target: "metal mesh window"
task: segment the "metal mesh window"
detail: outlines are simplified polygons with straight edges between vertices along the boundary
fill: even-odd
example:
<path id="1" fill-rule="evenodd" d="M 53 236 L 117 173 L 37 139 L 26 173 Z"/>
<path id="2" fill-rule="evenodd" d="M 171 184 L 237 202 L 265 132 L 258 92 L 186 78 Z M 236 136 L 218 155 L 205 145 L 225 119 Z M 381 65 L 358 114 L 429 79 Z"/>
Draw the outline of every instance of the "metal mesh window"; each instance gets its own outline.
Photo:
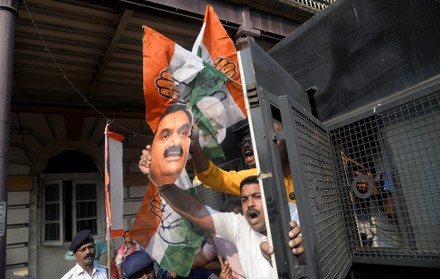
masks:
<path id="1" fill-rule="evenodd" d="M 440 104 L 439 91 L 432 94 L 344 126 L 331 131 L 331 140 L 336 153 L 337 175 L 340 181 L 339 188 L 348 230 L 349 239 L 353 254 L 362 258 L 401 259 L 440 259 L 440 187 L 439 183 L 440 179 Z"/>
<path id="2" fill-rule="evenodd" d="M 346 237 L 344 220 L 341 210 L 341 205 L 338 192 L 335 186 L 337 184 L 334 176 L 334 172 L 332 150 L 327 132 L 299 112 L 294 110 L 297 133 L 299 138 L 300 156 L 304 171 L 305 182 L 309 195 L 313 221 L 317 240 L 316 248 L 323 278 L 340 278 L 344 272 L 344 268 L 350 263 L 350 254 Z"/>
<path id="3" fill-rule="evenodd" d="M 196 196 L 203 204 L 208 206 L 218 211 L 221 209 L 226 200 L 232 197 L 231 195 L 222 193 L 217 191 L 213 190 L 208 186 L 203 185 L 203 183 L 196 178 L 193 181 Z M 242 159 L 236 159 L 220 165 L 218 166 L 225 171 L 241 169 L 242 163 Z M 190 168 L 193 165 L 191 164 Z"/>
<path id="4" fill-rule="evenodd" d="M 199 186 L 195 188 L 196 192 L 196 195 L 201 202 L 205 205 L 209 206 L 214 209 L 218 211 L 221 207 L 223 204 L 225 200 L 227 195 L 216 191 L 211 189 L 206 188 L 203 186 Z"/>

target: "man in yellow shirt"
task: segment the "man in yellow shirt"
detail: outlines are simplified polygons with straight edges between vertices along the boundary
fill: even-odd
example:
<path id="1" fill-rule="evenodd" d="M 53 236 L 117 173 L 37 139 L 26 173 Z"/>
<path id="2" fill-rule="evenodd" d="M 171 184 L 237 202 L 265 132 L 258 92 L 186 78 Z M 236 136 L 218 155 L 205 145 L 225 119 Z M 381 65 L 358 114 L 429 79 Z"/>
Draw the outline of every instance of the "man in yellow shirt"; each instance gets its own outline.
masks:
<path id="1" fill-rule="evenodd" d="M 237 196 L 240 196 L 240 182 L 245 178 L 253 175 L 257 175 L 256 163 L 251 139 L 249 129 L 248 129 L 242 134 L 240 145 L 242 154 L 248 169 L 239 171 L 226 171 L 213 164 L 204 153 L 198 141 L 198 136 L 193 128 L 193 133 L 191 136 L 191 142 L 189 152 L 191 154 L 198 179 L 206 185 L 209 185 L 213 190 Z M 289 193 L 294 192 L 294 187 L 290 170 L 290 166 L 288 160 L 286 144 L 285 140 L 278 141 L 278 146 L 280 154 L 287 197 L 290 202 L 297 202 L 294 200 L 290 199 Z M 277 132 L 283 129 L 281 125 L 275 122 L 274 128 Z"/>
<path id="2" fill-rule="evenodd" d="M 249 129 L 245 130 L 242 135 L 240 145 L 242 155 L 248 168 L 247 170 L 233 171 L 226 171 L 218 167 L 205 155 L 199 142 L 199 137 L 197 128 L 192 128 L 191 141 L 189 151 L 192 157 L 197 177 L 204 185 L 208 185 L 212 189 L 224 193 L 236 196 L 240 196 L 240 182 L 245 178 L 250 176 L 257 175 L 256 163 Z M 294 192 L 294 186 L 290 169 L 290 165 L 288 159 L 286 144 L 285 140 L 278 140 L 278 147 L 283 168 L 284 183 L 286 188 L 286 193 L 289 202 L 297 202 L 290 198 L 290 193 Z M 147 145 L 143 152 L 149 153 L 147 157 L 151 160 L 150 149 L 151 151 L 151 146 Z M 274 128 L 277 132 L 283 129 L 282 125 L 274 122 Z"/>

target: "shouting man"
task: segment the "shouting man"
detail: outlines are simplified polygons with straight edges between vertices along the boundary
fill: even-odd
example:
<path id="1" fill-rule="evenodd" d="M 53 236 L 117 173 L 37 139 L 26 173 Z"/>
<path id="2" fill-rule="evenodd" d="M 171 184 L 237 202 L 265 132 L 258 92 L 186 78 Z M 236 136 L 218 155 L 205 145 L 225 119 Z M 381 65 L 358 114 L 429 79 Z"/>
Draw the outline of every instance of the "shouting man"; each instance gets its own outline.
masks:
<path id="1" fill-rule="evenodd" d="M 272 267 L 267 258 L 261 251 L 260 245 L 267 243 L 267 232 L 264 214 L 265 214 L 263 202 L 258 181 L 256 176 L 252 176 L 244 179 L 240 184 L 240 195 L 243 215 L 236 214 L 231 212 L 227 213 L 218 212 L 206 207 L 196 198 L 176 186 L 172 183 L 168 184 L 155 184 L 160 194 L 177 213 L 186 218 L 201 229 L 211 234 L 229 241 L 234 244 L 237 248 L 240 259 L 246 278 L 270 278 L 272 275 Z M 301 230 L 295 221 L 291 221 L 292 230 L 288 233 L 292 240 L 288 244 L 293 253 L 298 255 L 303 253 L 304 249 L 300 234 Z M 147 152 L 143 152 L 139 164 L 139 168 L 145 175 L 156 176 L 153 169 L 149 167 L 151 163 Z M 263 251 L 268 252 L 274 252 L 266 247 Z"/>

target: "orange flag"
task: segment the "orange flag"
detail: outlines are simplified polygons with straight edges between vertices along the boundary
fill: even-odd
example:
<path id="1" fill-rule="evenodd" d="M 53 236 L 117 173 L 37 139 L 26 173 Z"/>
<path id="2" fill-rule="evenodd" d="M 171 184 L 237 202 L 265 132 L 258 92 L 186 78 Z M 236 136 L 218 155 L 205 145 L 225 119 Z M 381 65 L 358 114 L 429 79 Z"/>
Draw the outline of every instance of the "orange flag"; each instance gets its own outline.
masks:
<path id="1" fill-rule="evenodd" d="M 173 103 L 186 103 L 189 96 L 189 89 L 187 84 L 192 81 L 197 74 L 204 69 L 204 67 L 202 59 L 181 47 L 161 34 L 148 27 L 144 26 L 143 47 L 143 78 L 144 96 L 146 104 L 146 119 L 154 133 L 160 117 L 167 106 Z"/>
<path id="2" fill-rule="evenodd" d="M 206 62 L 212 65 L 217 69 L 226 74 L 233 81 L 228 81 L 223 88 L 217 91 L 226 93 L 226 99 L 222 100 L 226 110 L 229 119 L 227 127 L 245 118 L 247 114 L 241 84 L 241 80 L 237 54 L 237 51 L 234 44 L 221 23 L 212 6 L 207 5 L 205 13 L 204 22 L 200 32 L 193 47 L 192 52 L 198 55 Z"/>
<path id="3" fill-rule="evenodd" d="M 146 106 L 146 118 L 154 134 L 163 113 L 170 105 L 177 103 L 189 104 L 193 87 L 193 80 L 206 68 L 201 58 L 184 49 L 153 29 L 144 26 L 143 49 L 143 73 L 144 95 Z M 140 244 L 145 247 L 147 251 L 159 264 L 164 269 L 174 272 L 178 275 L 187 277 L 191 269 L 192 260 L 199 248 L 203 240 L 203 233 L 188 221 L 176 213 L 158 194 L 155 186 L 150 183 L 131 230 L 134 239 Z M 182 171 L 175 183 L 179 188 L 186 189 L 193 187 L 186 171 Z"/>
<path id="4" fill-rule="evenodd" d="M 141 206 L 138 211 L 135 221 L 131 227 L 130 231 L 137 242 L 144 247 L 146 247 L 155 233 L 160 223 L 162 216 L 162 212 L 160 208 L 161 201 L 155 186 L 150 183 L 149 184 Z"/>

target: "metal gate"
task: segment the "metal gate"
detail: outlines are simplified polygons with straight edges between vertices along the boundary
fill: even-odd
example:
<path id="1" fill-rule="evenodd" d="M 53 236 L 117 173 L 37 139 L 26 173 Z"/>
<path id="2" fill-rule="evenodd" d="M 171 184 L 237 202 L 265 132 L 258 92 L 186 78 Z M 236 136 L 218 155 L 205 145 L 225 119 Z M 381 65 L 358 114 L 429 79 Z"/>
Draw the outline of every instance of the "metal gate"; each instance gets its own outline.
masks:
<path id="1" fill-rule="evenodd" d="M 440 77 L 433 78 L 416 86 L 389 96 L 373 107 L 358 111 L 324 124 L 310 114 L 308 104 L 302 98 L 303 91 L 300 86 L 254 43 L 250 41 L 250 48 L 240 53 L 247 92 L 250 122 L 253 132 L 253 138 L 260 163 L 259 172 L 271 178 L 263 181 L 275 251 L 285 250 L 288 216 L 285 209 L 286 197 L 284 193 L 280 161 L 276 142 L 282 139 L 286 142 L 305 247 L 305 264 L 291 259 L 289 253 L 275 252 L 279 278 L 345 278 L 352 263 L 363 263 L 427 267 L 440 267 L 440 164 Z M 274 121 L 280 121 L 285 129 L 277 133 L 273 128 Z"/>
<path id="2" fill-rule="evenodd" d="M 260 48 L 250 39 L 248 49 L 241 51 L 240 55 L 247 92 L 248 104 L 250 111 L 249 120 L 257 156 L 259 162 L 258 167 L 260 176 L 264 176 L 263 185 L 273 244 L 275 248 L 276 264 L 279 278 L 345 278 L 351 265 L 351 257 L 343 212 L 334 165 L 335 160 L 328 130 L 308 112 L 308 101 L 301 96 L 303 92 L 300 86 Z M 295 193 L 305 248 L 305 264 L 293 258 L 287 246 L 286 236 L 289 229 L 288 225 L 290 218 L 286 213 L 287 199 L 285 195 L 282 168 L 277 146 L 279 140 L 286 140 L 290 168 L 295 189 Z M 273 123 L 280 121 L 284 128 L 281 132 L 274 131 Z"/>
<path id="3" fill-rule="evenodd" d="M 425 91 L 423 96 L 409 101 L 407 97 L 398 98 L 387 104 L 384 109 L 380 108 L 370 115 L 357 120 L 348 119 L 332 126 L 331 139 L 337 159 L 337 173 L 341 198 L 343 205 L 346 226 L 354 262 L 430 267 L 440 267 L 440 192 L 440 91 L 433 89 Z M 359 180 L 367 181 L 366 188 L 358 188 Z"/>
<path id="4" fill-rule="evenodd" d="M 421 267 L 437 272 L 440 267 L 439 248 L 440 216 L 440 130 L 439 115 L 440 69 L 440 29 L 434 27 L 440 25 L 440 2 L 436 0 L 415 1 L 407 0 L 340 0 L 302 25 L 269 51 L 270 56 L 300 84 L 306 92 L 286 92 L 286 96 L 304 95 L 310 98 L 311 110 L 324 124 L 323 130 L 329 131 L 336 184 L 342 209 L 352 263 L 400 266 Z M 308 144 L 315 146 L 310 152 L 317 150 L 320 144 L 314 145 L 314 133 L 306 138 Z M 299 158 L 300 164 L 307 164 L 304 159 Z"/>

